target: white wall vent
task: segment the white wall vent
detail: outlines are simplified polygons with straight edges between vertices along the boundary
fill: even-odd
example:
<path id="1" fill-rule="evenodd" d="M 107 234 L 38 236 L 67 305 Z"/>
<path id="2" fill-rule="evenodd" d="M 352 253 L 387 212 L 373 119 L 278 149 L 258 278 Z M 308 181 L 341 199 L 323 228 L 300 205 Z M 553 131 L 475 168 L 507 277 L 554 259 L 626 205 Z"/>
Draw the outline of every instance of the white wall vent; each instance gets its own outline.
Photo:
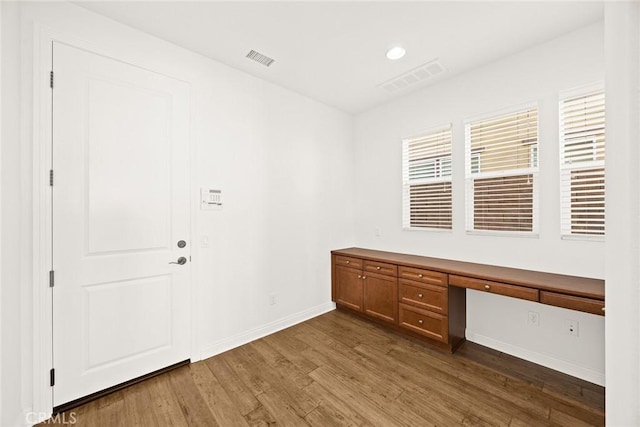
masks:
<path id="1" fill-rule="evenodd" d="M 251 50 L 246 56 L 246 57 L 259 63 L 267 67 L 269 67 L 275 60 L 254 50 Z"/>
<path id="2" fill-rule="evenodd" d="M 432 78 L 445 72 L 446 70 L 439 60 L 435 59 L 419 66 L 398 76 L 392 78 L 378 85 L 378 86 L 383 88 L 389 92 L 394 92 L 408 87 L 415 84 Z"/>

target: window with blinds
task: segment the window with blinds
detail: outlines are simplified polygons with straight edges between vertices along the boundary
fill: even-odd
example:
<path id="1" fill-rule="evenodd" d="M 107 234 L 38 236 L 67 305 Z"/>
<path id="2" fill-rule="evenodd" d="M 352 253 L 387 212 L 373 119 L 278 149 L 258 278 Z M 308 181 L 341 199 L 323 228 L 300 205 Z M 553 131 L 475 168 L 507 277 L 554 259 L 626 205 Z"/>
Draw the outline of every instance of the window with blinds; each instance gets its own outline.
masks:
<path id="1" fill-rule="evenodd" d="M 452 229 L 452 188 L 451 181 L 452 171 L 451 148 L 451 125 L 403 141 L 403 228 L 438 229 Z"/>
<path id="2" fill-rule="evenodd" d="M 566 96 L 560 102 L 560 149 L 561 231 L 563 236 L 604 236 L 605 232 L 605 98 L 603 89 L 592 89 L 583 93 Z"/>
<path id="3" fill-rule="evenodd" d="M 484 119 L 465 122 L 465 130 L 466 219 L 467 231 L 473 231 L 533 233 L 537 232 L 536 216 L 537 204 L 538 146 L 538 117 L 537 106 L 532 106 L 520 110 Z"/>

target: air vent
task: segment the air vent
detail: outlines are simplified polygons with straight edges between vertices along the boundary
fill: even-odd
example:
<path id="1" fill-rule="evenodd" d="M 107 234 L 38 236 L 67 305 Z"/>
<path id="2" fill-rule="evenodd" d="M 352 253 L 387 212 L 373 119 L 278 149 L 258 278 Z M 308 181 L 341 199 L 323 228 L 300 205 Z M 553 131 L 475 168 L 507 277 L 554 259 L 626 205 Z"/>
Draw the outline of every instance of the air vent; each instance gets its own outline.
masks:
<path id="1" fill-rule="evenodd" d="M 246 55 L 246 57 L 259 63 L 267 67 L 269 67 L 274 61 L 275 60 L 271 58 L 256 51 L 252 50 Z"/>
<path id="2" fill-rule="evenodd" d="M 413 85 L 423 81 L 428 80 L 446 71 L 443 65 L 439 62 L 438 58 L 417 67 L 407 72 L 386 81 L 377 86 L 383 88 L 389 92 L 394 92 L 403 89 L 405 89 Z"/>

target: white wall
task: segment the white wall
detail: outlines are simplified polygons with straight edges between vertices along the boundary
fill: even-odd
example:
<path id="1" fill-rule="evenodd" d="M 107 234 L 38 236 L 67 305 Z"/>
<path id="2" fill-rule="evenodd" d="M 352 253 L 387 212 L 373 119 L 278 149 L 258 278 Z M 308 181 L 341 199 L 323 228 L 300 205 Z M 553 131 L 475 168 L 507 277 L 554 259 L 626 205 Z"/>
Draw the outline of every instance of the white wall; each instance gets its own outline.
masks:
<path id="1" fill-rule="evenodd" d="M 32 218 L 33 150 L 32 127 L 33 45 L 34 23 L 92 45 L 105 54 L 190 82 L 191 86 L 191 140 L 193 147 L 192 189 L 193 221 L 194 350 L 191 358 L 197 360 L 333 308 L 330 298 L 330 249 L 351 245 L 354 239 L 352 190 L 348 183 L 353 182 L 353 120 L 347 114 L 152 37 L 133 30 L 66 3 L 2 3 L 2 182 L 15 184 L 2 190 L 2 349 L 2 410 L 0 425 L 24 424 L 24 413 L 35 408 L 31 374 L 33 370 Z M 218 213 L 197 211 L 200 186 L 221 188 L 224 196 L 224 210 Z M 210 248 L 200 248 L 202 235 L 209 236 Z M 269 295 L 276 294 L 277 305 L 269 305 Z"/>
<path id="2" fill-rule="evenodd" d="M 560 240 L 559 201 L 558 92 L 604 79 L 603 23 L 598 23 L 404 97 L 371 111 L 356 116 L 356 246 L 513 267 L 599 278 L 604 278 L 604 242 Z M 464 119 L 518 105 L 537 100 L 539 109 L 539 155 L 540 159 L 539 238 L 498 237 L 465 234 L 464 173 Z M 604 383 L 604 318 L 597 316 L 468 290 L 466 338 L 598 383 Z M 453 230 L 449 232 L 402 231 L 401 139 L 447 123 L 453 124 Z M 578 320 L 580 336 L 576 339 L 562 333 L 564 319 Z M 540 312 L 540 327 L 528 327 L 527 316 L 529 310 Z M 374 234 L 379 228 L 380 236 Z"/>
<path id="3" fill-rule="evenodd" d="M 606 183 L 607 187 L 606 212 L 607 242 L 606 249 L 606 280 L 607 320 L 606 324 L 607 426 L 640 426 L 640 315 L 638 309 L 640 305 L 640 172 L 638 168 L 640 127 L 640 5 L 636 2 L 612 2 L 605 5 L 605 19 L 607 138 L 612 144 L 607 143 Z"/>
<path id="4" fill-rule="evenodd" d="M 1 202 L 1 233 L 0 246 L 2 270 L 0 277 L 2 296 L 0 311 L 0 339 L 2 350 L 0 370 L 2 374 L 0 411 L 0 424 L 12 426 L 22 422 L 22 403 L 23 383 L 29 383 L 22 374 L 22 358 L 28 358 L 28 353 L 21 352 L 21 275 L 20 270 L 22 246 L 24 242 L 20 235 L 21 195 L 22 187 L 20 166 L 21 160 L 20 126 L 20 110 L 19 106 L 20 90 L 19 13 L 15 3 L 1 3 L 2 13 L 1 37 L 2 47 L 1 103 L 2 125 L 0 140 L 2 144 L 0 156 L 2 162 L 0 169 L 2 183 Z M 14 185 L 8 186 L 8 181 Z"/>

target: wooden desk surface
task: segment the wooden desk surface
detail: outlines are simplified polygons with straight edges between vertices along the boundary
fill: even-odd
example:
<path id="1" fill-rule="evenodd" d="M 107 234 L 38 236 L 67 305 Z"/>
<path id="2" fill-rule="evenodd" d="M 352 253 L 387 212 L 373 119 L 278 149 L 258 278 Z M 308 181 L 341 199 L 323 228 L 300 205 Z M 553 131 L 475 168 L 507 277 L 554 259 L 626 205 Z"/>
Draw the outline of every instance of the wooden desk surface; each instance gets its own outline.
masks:
<path id="1" fill-rule="evenodd" d="M 382 262 L 388 262 L 437 271 L 449 274 L 456 274 L 475 278 L 524 286 L 560 293 L 591 298 L 604 301 L 604 280 L 541 272 L 505 267 L 442 259 L 359 248 L 354 247 L 337 250 L 333 250 L 331 254 L 350 256 Z"/>

